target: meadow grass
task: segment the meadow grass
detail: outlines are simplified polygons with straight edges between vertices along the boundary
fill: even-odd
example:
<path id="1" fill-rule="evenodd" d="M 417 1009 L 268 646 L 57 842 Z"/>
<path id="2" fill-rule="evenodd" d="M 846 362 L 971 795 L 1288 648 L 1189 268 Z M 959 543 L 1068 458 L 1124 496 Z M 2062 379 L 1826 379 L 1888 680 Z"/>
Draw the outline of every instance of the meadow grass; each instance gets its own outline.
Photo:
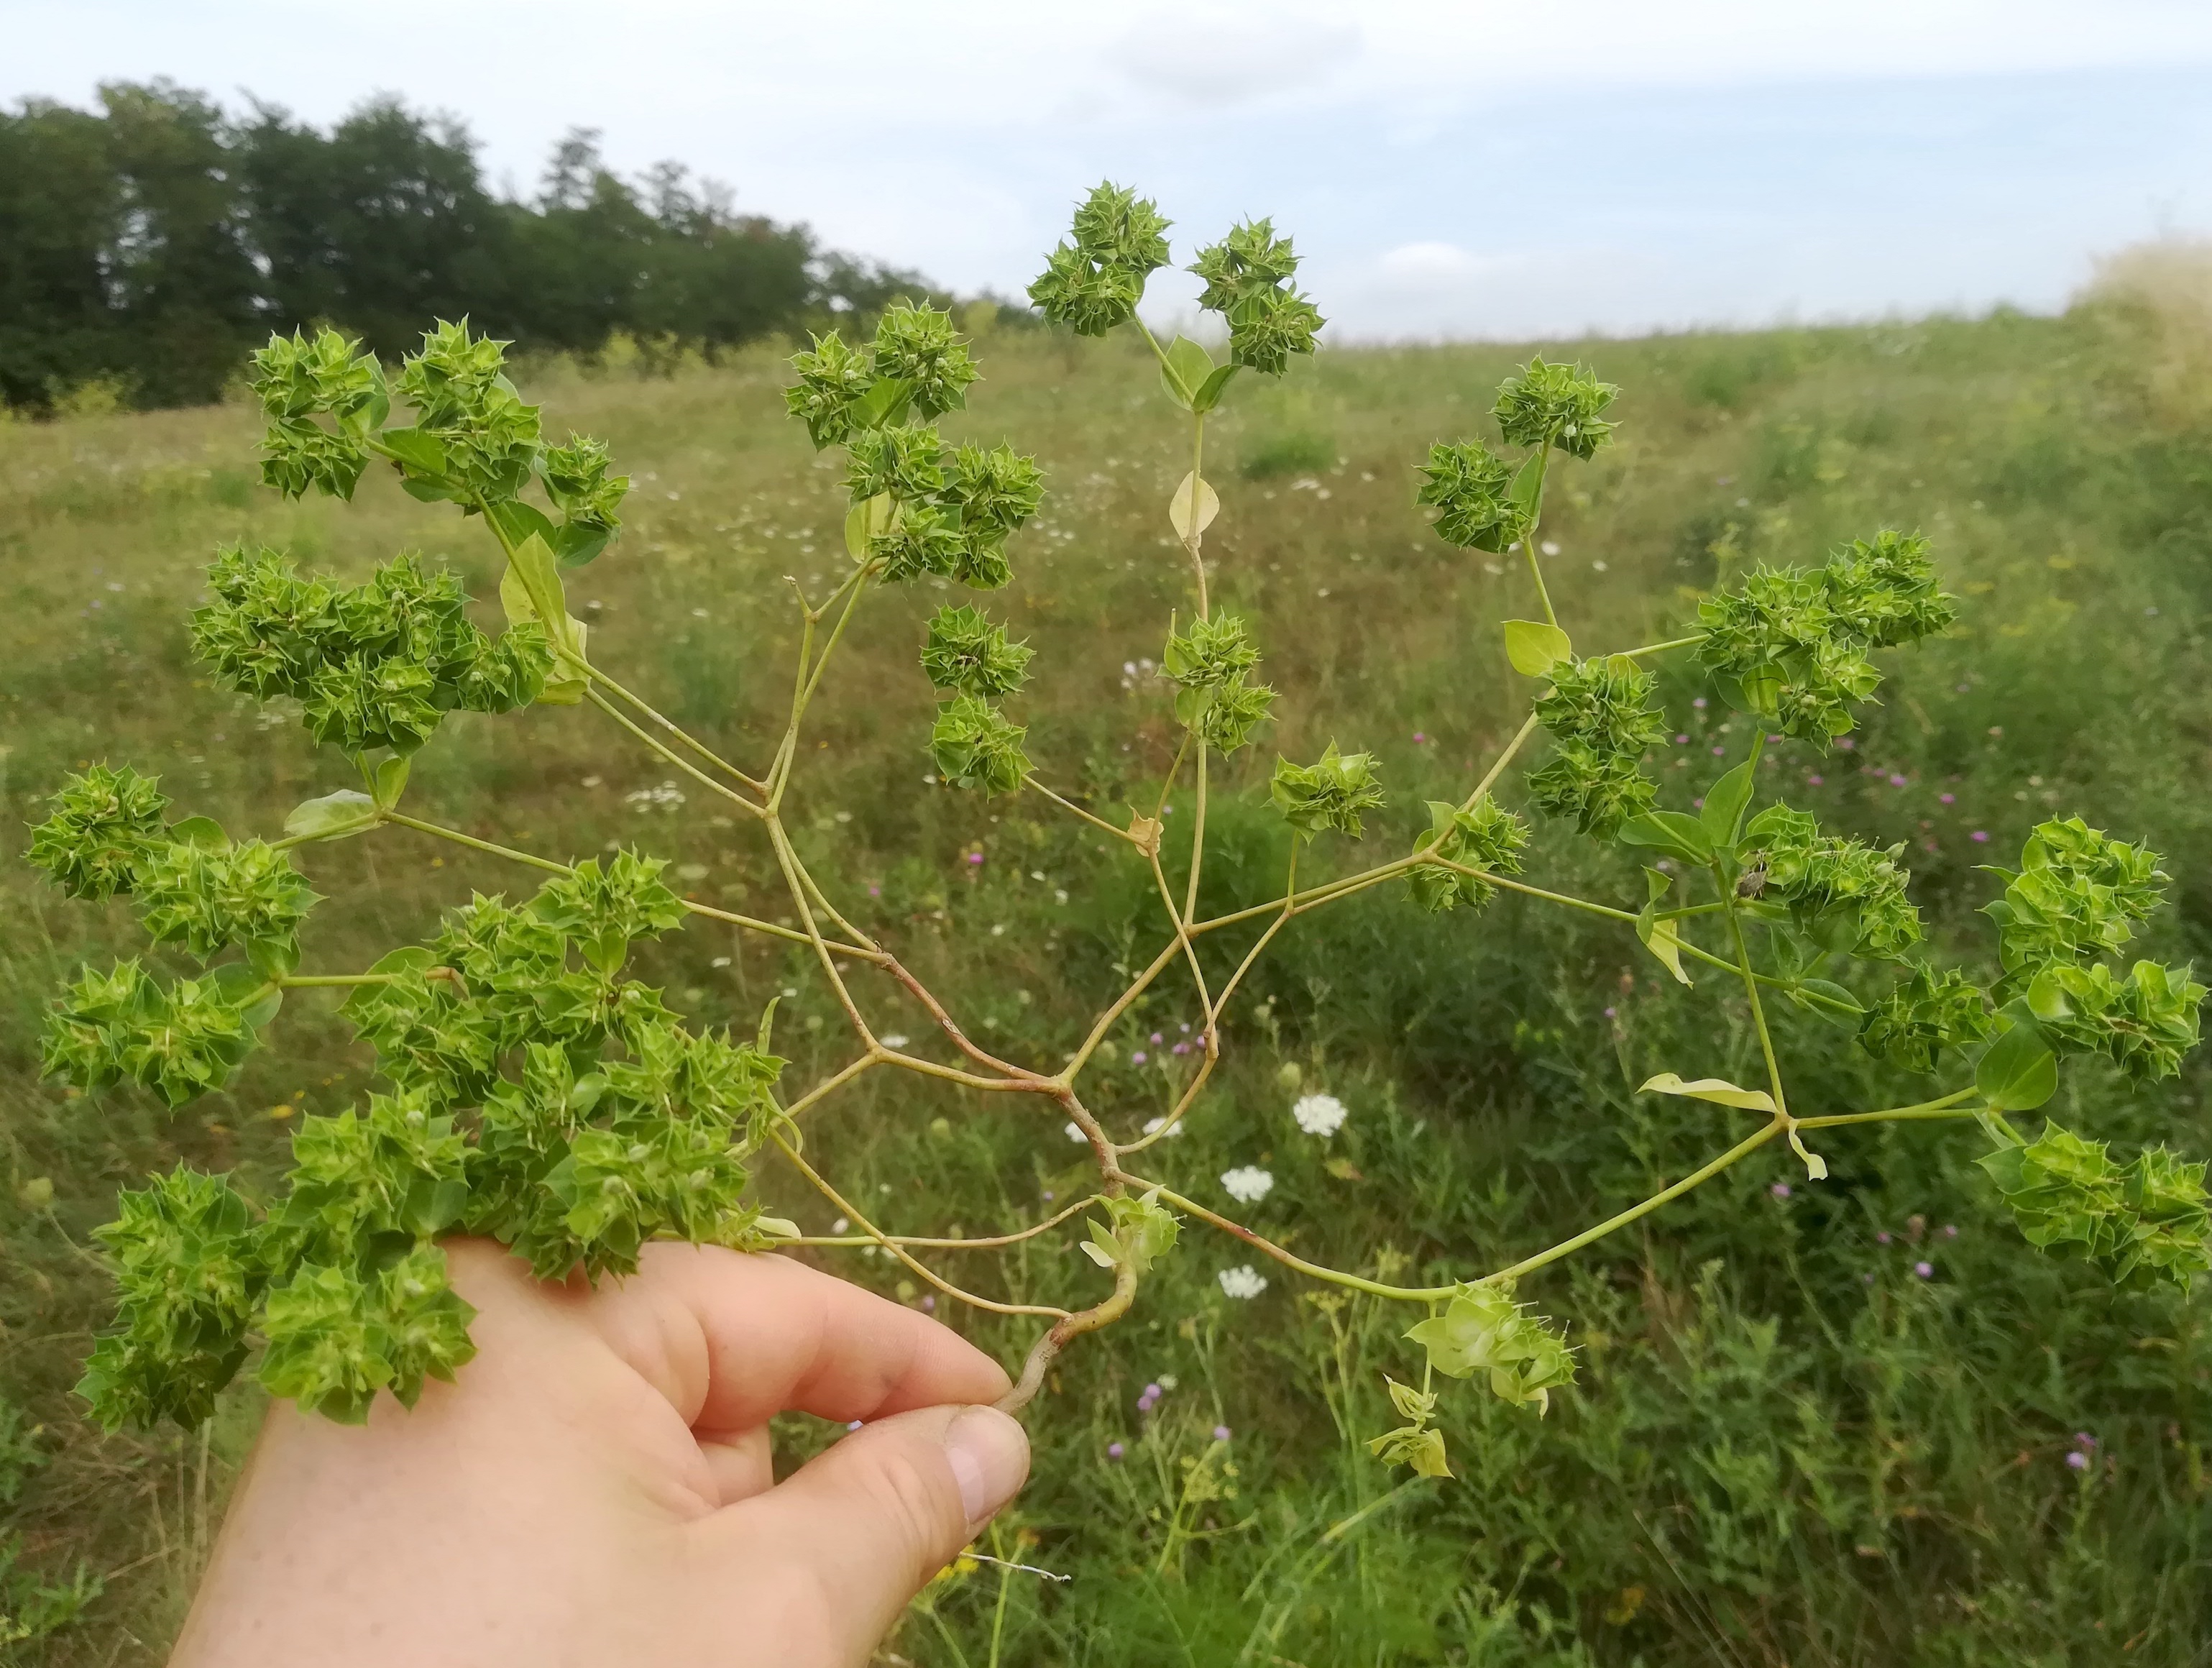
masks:
<path id="1" fill-rule="evenodd" d="M 1370 1458 L 1410 1316 L 1283 1270 L 1256 1300 L 1223 1294 L 1216 1276 L 1250 1259 L 1197 1229 L 1147 1285 L 1137 1313 L 1056 1367 L 1032 1419 L 1036 1479 L 984 1549 L 1073 1576 L 1062 1586 L 985 1566 L 939 1580 L 887 1647 L 884 1660 L 927 1664 L 1942 1664 L 2212 1661 L 2212 1340 L 2203 1296 L 2120 1294 L 2020 1241 L 1974 1165 L 1972 1127 L 1884 1125 L 1829 1132 L 1830 1181 L 1765 1152 L 1662 1214 L 1529 1280 L 1521 1294 L 1568 1324 L 1582 1377 L 1547 1419 L 1476 1389 L 1447 1396 L 1456 1478 L 1409 1482 Z M 2074 809 L 2166 855 L 2177 904 L 2144 953 L 2186 959 L 2212 921 L 2204 602 L 2212 558 L 2212 411 L 2185 313 L 2105 301 L 2055 320 L 1991 318 L 1561 345 L 1625 387 L 1619 444 L 1553 491 L 1549 564 L 1578 645 L 1622 647 L 1677 635 L 1698 595 L 1750 560 L 1814 562 L 1886 524 L 1931 536 L 1966 613 L 1954 634 L 1887 658 L 1882 702 L 1846 751 L 1771 750 L 1768 791 L 1883 842 L 1905 840 L 1936 935 L 1987 956 L 1977 866 Z M 189 809 L 264 835 L 291 804 L 344 784 L 341 764 L 274 715 L 214 687 L 185 648 L 202 571 L 218 541 L 267 541 L 352 579 L 396 548 L 451 561 L 488 598 L 496 551 L 379 478 L 351 505 L 288 504 L 253 484 L 254 416 L 242 407 L 0 425 L 0 1488 L 20 1562 L 0 1585 L 19 1610 L 82 1564 L 106 1590 L 68 1624 L 11 1648 L 52 1665 L 158 1661 L 259 1411 L 243 1385 L 206 1434 L 103 1436 L 67 1388 L 106 1316 L 91 1232 L 117 1190 L 180 1156 L 266 1196 L 301 1116 L 360 1096 L 372 1062 L 334 1004 L 298 997 L 231 1088 L 175 1116 L 131 1093 L 76 1097 L 37 1077 L 38 1019 L 57 983 L 137 947 L 128 909 L 66 904 L 18 860 L 40 799 L 84 761 L 136 763 Z M 1303 1253 L 1370 1272 L 1448 1279 L 1542 1246 L 1656 1190 L 1735 1138 L 1723 1109 L 1634 1094 L 1658 1070 L 1755 1075 L 1756 1044 L 1740 1002 L 1666 981 L 1631 934 L 1510 897 L 1474 916 L 1425 917 L 1392 888 L 1303 917 L 1262 963 L 1188 1133 L 1145 1154 L 1150 1174 L 1224 1204 L 1232 1165 L 1269 1168 L 1276 1187 L 1247 1219 Z M 1436 541 L 1412 504 L 1413 466 L 1431 442 L 1486 430 L 1490 390 L 1526 354 L 1503 345 L 1327 352 L 1278 390 L 1241 390 L 1211 442 L 1224 453 L 1217 600 L 1253 618 L 1281 691 L 1275 730 L 1227 772 L 1204 880 L 1207 913 L 1275 894 L 1288 836 L 1263 805 L 1275 748 L 1309 758 L 1333 739 L 1381 758 L 1392 805 L 1345 865 L 1408 844 L 1518 722 L 1529 691 L 1504 666 L 1497 622 L 1530 612 L 1525 578 Z M 986 802 L 927 785 L 930 693 L 915 658 L 931 589 L 876 598 L 849 634 L 849 660 L 813 715 L 791 824 L 817 874 L 988 1040 L 1067 1050 L 1155 945 L 1150 876 L 1036 797 Z M 821 592 L 843 563 L 838 474 L 781 415 L 781 365 L 766 351 L 667 380 L 526 367 L 549 422 L 605 435 L 636 478 L 618 544 L 573 581 L 595 660 L 740 763 L 764 760 L 797 636 L 784 575 Z M 1176 734 L 1152 675 L 1186 577 L 1163 512 L 1186 466 L 1149 356 L 1030 334 L 987 336 L 961 438 L 1012 439 L 1049 471 L 1046 509 L 1016 545 L 1002 605 L 1040 654 L 1021 704 L 1041 776 L 1101 808 L 1151 807 Z M 449 721 L 410 789 L 419 814 L 556 857 L 623 843 L 669 856 L 705 902 L 785 911 L 758 841 L 586 711 Z M 896 1233 L 1003 1232 L 1081 1196 L 1086 1151 L 1028 1099 L 866 1079 L 808 1130 L 809 1153 Z M 393 831 L 315 849 L 311 965 L 355 966 L 424 934 L 470 889 L 514 890 L 517 874 Z M 811 1083 L 840 1058 L 840 1019 L 803 956 L 734 929 L 696 926 L 647 953 L 645 975 L 702 1020 L 749 1029 L 779 993 L 788 1081 Z M 2136 1094 L 2076 1068 L 2052 1110 L 2072 1127 L 2212 1154 L 2202 1070 Z M 1166 1109 L 1188 986 L 1164 982 L 1115 1032 L 1093 1103 L 1120 1126 Z M 1800 1113 L 1920 1097 L 1840 1034 L 1786 1009 L 1780 1018 Z M 1006 1255 L 948 1253 L 951 1275 L 988 1294 L 1065 1303 L 1099 1277 L 1059 1235 Z M 1729 715 L 1671 674 L 1664 802 L 1683 808 L 1717 772 Z M 1632 863 L 1542 827 L 1530 871 L 1568 890 L 1641 901 Z M 763 1202 L 824 1233 L 832 1214 L 790 1171 L 761 1172 Z M 925 1300 L 889 1260 L 811 1253 L 907 1302 Z M 1290 1117 L 1296 1093 L 1325 1090 L 1351 1108 L 1322 1141 Z M 939 1311 L 1012 1362 L 1029 1324 Z M 793 1461 L 834 1435 L 794 1419 L 781 1434 Z"/>

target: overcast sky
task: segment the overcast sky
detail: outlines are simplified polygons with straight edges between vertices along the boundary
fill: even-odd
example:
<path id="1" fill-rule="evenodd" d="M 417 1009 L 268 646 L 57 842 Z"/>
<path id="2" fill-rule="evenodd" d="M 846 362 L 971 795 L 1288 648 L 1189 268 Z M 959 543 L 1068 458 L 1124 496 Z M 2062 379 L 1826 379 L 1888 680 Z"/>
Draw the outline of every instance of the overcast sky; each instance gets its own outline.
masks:
<path id="1" fill-rule="evenodd" d="M 625 170 L 673 157 L 734 186 L 742 209 L 810 222 L 829 242 L 922 270 L 953 288 L 1018 293 L 1061 230 L 1073 200 L 1103 175 L 1140 186 L 1175 220 L 1179 259 L 1243 215 L 1272 214 L 1308 258 L 1302 278 L 1341 338 L 1538 333 L 2062 304 L 2099 254 L 2161 232 L 2212 233 L 2212 4 L 2204 0 L 1458 0 L 1174 6 L 1153 14 L 1018 0 L 813 0 L 765 5 L 686 0 L 0 0 L 0 100 L 35 94 L 89 104 L 100 81 L 166 76 L 237 105 L 247 91 L 323 123 L 378 91 L 462 116 L 482 141 L 488 174 L 532 190 L 550 144 L 573 125 L 599 128 L 609 160 Z M 1162 273 L 1147 310 L 1171 314 L 1196 286 Z"/>

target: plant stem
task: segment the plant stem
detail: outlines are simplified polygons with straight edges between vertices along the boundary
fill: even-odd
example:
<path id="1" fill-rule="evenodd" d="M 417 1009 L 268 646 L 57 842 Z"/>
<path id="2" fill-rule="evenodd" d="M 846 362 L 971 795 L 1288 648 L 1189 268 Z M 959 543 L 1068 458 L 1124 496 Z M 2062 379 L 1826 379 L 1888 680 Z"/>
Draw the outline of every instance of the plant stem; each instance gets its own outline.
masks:
<path id="1" fill-rule="evenodd" d="M 1961 1106 L 1960 1103 L 1974 1098 L 1979 1092 L 1969 1087 L 1933 1101 L 1907 1106 L 1862 1112 L 1796 1118 L 1795 1123 L 1799 1129 L 1843 1126 L 1880 1122 L 1954 1118 L 1977 1116 L 1980 1108 Z"/>
<path id="2" fill-rule="evenodd" d="M 712 777 L 643 730 L 595 690 L 586 690 L 586 699 L 646 746 L 655 755 L 708 789 L 755 817 L 763 815 L 763 807 L 731 787 Z"/>
<path id="3" fill-rule="evenodd" d="M 1116 837 L 1136 843 L 1135 837 L 1127 830 L 1120 828 L 1074 804 L 1046 786 L 1032 774 L 1023 777 L 1023 785 L 1035 789 L 1085 821 Z"/>
<path id="4" fill-rule="evenodd" d="M 1790 1127 L 1785 1116 L 1781 1116 L 1686 1178 L 1626 1210 L 1540 1253 L 1485 1276 L 1477 1283 L 1488 1284 L 1511 1280 L 1544 1266 L 1637 1220 L 1717 1175 Z"/>
<path id="5" fill-rule="evenodd" d="M 867 1231 L 871 1239 L 940 1291 L 973 1306 L 993 1312 L 1012 1315 L 1030 1314 L 1048 1316 L 1062 1320 L 1069 1318 L 1069 1312 L 1050 1306 L 1004 1304 L 971 1294 L 943 1280 L 872 1225 L 863 1214 L 819 1174 L 778 1131 L 770 1131 L 770 1140 L 786 1157 L 844 1216 Z"/>
<path id="6" fill-rule="evenodd" d="M 1048 1219 L 1030 1227 L 1009 1234 L 975 1238 L 939 1238 L 905 1235 L 884 1235 L 881 1239 L 872 1236 L 800 1237 L 780 1242 L 786 1245 L 814 1247 L 852 1247 L 884 1243 L 928 1249 L 993 1249 L 1015 1244 L 1043 1233 L 1101 1200 L 1103 1196 L 1094 1194 L 1070 1205 Z"/>
<path id="7" fill-rule="evenodd" d="M 412 818 L 388 808 L 380 813 L 380 820 L 392 823 L 543 870 L 562 875 L 573 874 L 571 866 L 503 846 L 445 827 Z"/>

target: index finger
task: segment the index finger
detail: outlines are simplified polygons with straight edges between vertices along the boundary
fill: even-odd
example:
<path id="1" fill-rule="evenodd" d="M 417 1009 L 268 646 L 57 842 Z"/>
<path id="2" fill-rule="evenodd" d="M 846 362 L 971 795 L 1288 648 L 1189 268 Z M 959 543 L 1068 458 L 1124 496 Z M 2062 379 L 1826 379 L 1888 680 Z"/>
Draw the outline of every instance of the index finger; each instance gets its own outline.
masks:
<path id="1" fill-rule="evenodd" d="M 1011 1385 L 1000 1364 L 933 1318 L 783 1257 L 664 1242 L 645 1248 L 638 1276 L 595 1294 L 606 1307 L 609 1336 L 639 1370 L 657 1383 L 694 1430 L 731 1433 L 761 1426 L 777 1411 L 795 1409 L 836 1420 L 872 1419 L 920 1407 L 994 1402 Z"/>

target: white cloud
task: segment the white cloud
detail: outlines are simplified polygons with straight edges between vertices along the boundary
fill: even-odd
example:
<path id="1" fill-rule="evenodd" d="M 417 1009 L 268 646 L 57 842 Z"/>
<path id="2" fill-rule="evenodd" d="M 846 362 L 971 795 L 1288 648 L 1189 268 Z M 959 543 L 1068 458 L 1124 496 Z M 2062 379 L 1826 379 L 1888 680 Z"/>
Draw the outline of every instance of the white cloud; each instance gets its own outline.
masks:
<path id="1" fill-rule="evenodd" d="M 1128 81 L 1141 88 L 1164 92 L 1192 106 L 1212 107 L 1326 83 L 1360 54 L 1361 30 L 1352 23 L 1330 23 L 1280 15 L 1255 16 L 1219 7 L 1154 15 L 1137 23 L 1108 49 L 1107 58 Z"/>

